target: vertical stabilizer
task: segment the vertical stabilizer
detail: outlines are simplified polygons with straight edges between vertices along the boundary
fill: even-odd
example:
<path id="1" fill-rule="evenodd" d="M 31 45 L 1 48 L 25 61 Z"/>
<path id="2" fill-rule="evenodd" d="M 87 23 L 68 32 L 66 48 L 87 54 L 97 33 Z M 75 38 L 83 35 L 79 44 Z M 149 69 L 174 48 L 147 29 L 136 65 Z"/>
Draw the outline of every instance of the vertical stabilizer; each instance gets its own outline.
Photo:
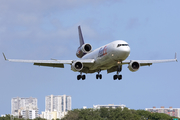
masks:
<path id="1" fill-rule="evenodd" d="M 84 43 L 84 40 L 82 35 L 81 28 L 82 27 L 78 26 L 79 38 L 80 45 L 81 47 Z"/>
<path id="2" fill-rule="evenodd" d="M 79 25 L 78 27 L 79 38 L 80 46 L 79 45 L 78 49 L 76 53 L 76 56 L 79 58 L 81 58 L 86 54 L 90 52 L 91 52 L 92 48 L 93 47 L 89 44 L 85 44 L 84 41 L 81 30 L 81 28 Z"/>

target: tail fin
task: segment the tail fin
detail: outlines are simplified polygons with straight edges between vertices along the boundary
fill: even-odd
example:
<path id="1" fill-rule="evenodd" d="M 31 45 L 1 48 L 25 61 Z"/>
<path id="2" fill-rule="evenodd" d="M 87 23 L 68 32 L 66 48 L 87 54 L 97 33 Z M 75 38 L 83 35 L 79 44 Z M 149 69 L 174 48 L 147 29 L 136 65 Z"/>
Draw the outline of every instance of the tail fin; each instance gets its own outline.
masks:
<path id="1" fill-rule="evenodd" d="M 79 38 L 80 45 L 81 47 L 84 43 L 84 40 L 82 35 L 81 28 L 82 27 L 78 26 Z"/>

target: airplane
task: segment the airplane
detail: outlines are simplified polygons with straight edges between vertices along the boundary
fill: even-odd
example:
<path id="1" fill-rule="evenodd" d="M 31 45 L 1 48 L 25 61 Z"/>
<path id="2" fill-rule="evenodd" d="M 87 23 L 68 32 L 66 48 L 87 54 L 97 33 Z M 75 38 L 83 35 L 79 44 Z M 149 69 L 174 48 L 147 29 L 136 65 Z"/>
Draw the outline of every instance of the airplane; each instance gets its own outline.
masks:
<path id="1" fill-rule="evenodd" d="M 128 64 L 128 67 L 130 71 L 134 72 L 138 70 L 139 70 L 140 66 L 149 66 L 153 64 L 154 63 L 173 62 L 177 61 L 177 57 L 175 52 L 175 57 L 174 59 L 156 60 L 126 60 L 126 59 L 130 54 L 130 48 L 127 42 L 123 40 L 117 40 L 93 50 L 91 45 L 87 43 L 85 43 L 83 37 L 82 33 L 81 28 L 82 27 L 78 26 L 79 39 L 80 45 L 77 50 L 76 55 L 76 56 L 81 59 L 73 60 L 58 60 L 54 59 L 48 60 L 25 60 L 11 59 L 7 59 L 4 53 L 3 54 L 4 58 L 6 61 L 17 62 L 22 62 L 33 63 L 34 65 L 43 66 L 53 67 L 64 68 L 64 64 L 68 64 L 71 65 L 71 70 L 75 72 L 80 72 L 79 76 L 78 74 L 77 76 L 77 80 L 81 80 L 80 79 L 84 80 L 86 79 L 85 74 L 97 72 L 96 77 L 96 79 L 102 79 L 102 74 L 99 73 L 103 70 L 107 70 L 107 73 L 117 72 L 116 73 L 113 77 L 114 80 L 120 80 L 122 79 L 122 75 L 118 74 L 120 73 L 122 69 L 122 65 Z M 83 74 L 81 73 L 86 73 L 84 74 Z"/>

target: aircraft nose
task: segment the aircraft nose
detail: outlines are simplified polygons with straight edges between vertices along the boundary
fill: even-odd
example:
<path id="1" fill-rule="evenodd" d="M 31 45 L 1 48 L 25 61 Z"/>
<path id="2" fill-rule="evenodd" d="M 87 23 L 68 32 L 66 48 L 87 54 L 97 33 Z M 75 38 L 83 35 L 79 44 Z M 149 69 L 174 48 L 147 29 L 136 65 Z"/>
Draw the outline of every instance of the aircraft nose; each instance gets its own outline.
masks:
<path id="1" fill-rule="evenodd" d="M 119 60 L 120 58 L 125 59 L 129 56 L 130 52 L 130 48 L 131 47 L 127 46 L 125 47 L 124 47 L 120 49 L 119 50 L 120 54 L 117 56 L 119 56 Z"/>
<path id="2" fill-rule="evenodd" d="M 130 47 L 128 46 L 126 47 L 124 47 L 122 51 L 127 54 L 129 55 L 130 51 Z"/>
<path id="3" fill-rule="evenodd" d="M 121 47 L 116 47 L 113 52 L 112 56 L 114 57 L 111 57 L 115 60 L 124 60 L 129 56 L 130 52 L 130 47 L 128 46 L 119 46 Z"/>

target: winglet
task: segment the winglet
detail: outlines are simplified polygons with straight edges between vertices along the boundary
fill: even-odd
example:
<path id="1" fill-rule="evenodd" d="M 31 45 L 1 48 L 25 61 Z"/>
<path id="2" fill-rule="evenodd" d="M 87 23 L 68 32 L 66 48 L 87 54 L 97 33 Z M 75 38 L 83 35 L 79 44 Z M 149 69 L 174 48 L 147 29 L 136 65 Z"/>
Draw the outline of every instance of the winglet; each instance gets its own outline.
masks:
<path id="1" fill-rule="evenodd" d="M 79 39 L 80 45 L 81 47 L 84 43 L 84 41 L 82 33 L 81 28 L 79 25 L 78 27 Z"/>
<path id="2" fill-rule="evenodd" d="M 2 53 L 4 57 L 5 60 L 8 60 L 6 57 L 4 53 Z"/>
<path id="3" fill-rule="evenodd" d="M 177 53 L 175 53 L 175 59 L 178 63 L 177 57 Z"/>

